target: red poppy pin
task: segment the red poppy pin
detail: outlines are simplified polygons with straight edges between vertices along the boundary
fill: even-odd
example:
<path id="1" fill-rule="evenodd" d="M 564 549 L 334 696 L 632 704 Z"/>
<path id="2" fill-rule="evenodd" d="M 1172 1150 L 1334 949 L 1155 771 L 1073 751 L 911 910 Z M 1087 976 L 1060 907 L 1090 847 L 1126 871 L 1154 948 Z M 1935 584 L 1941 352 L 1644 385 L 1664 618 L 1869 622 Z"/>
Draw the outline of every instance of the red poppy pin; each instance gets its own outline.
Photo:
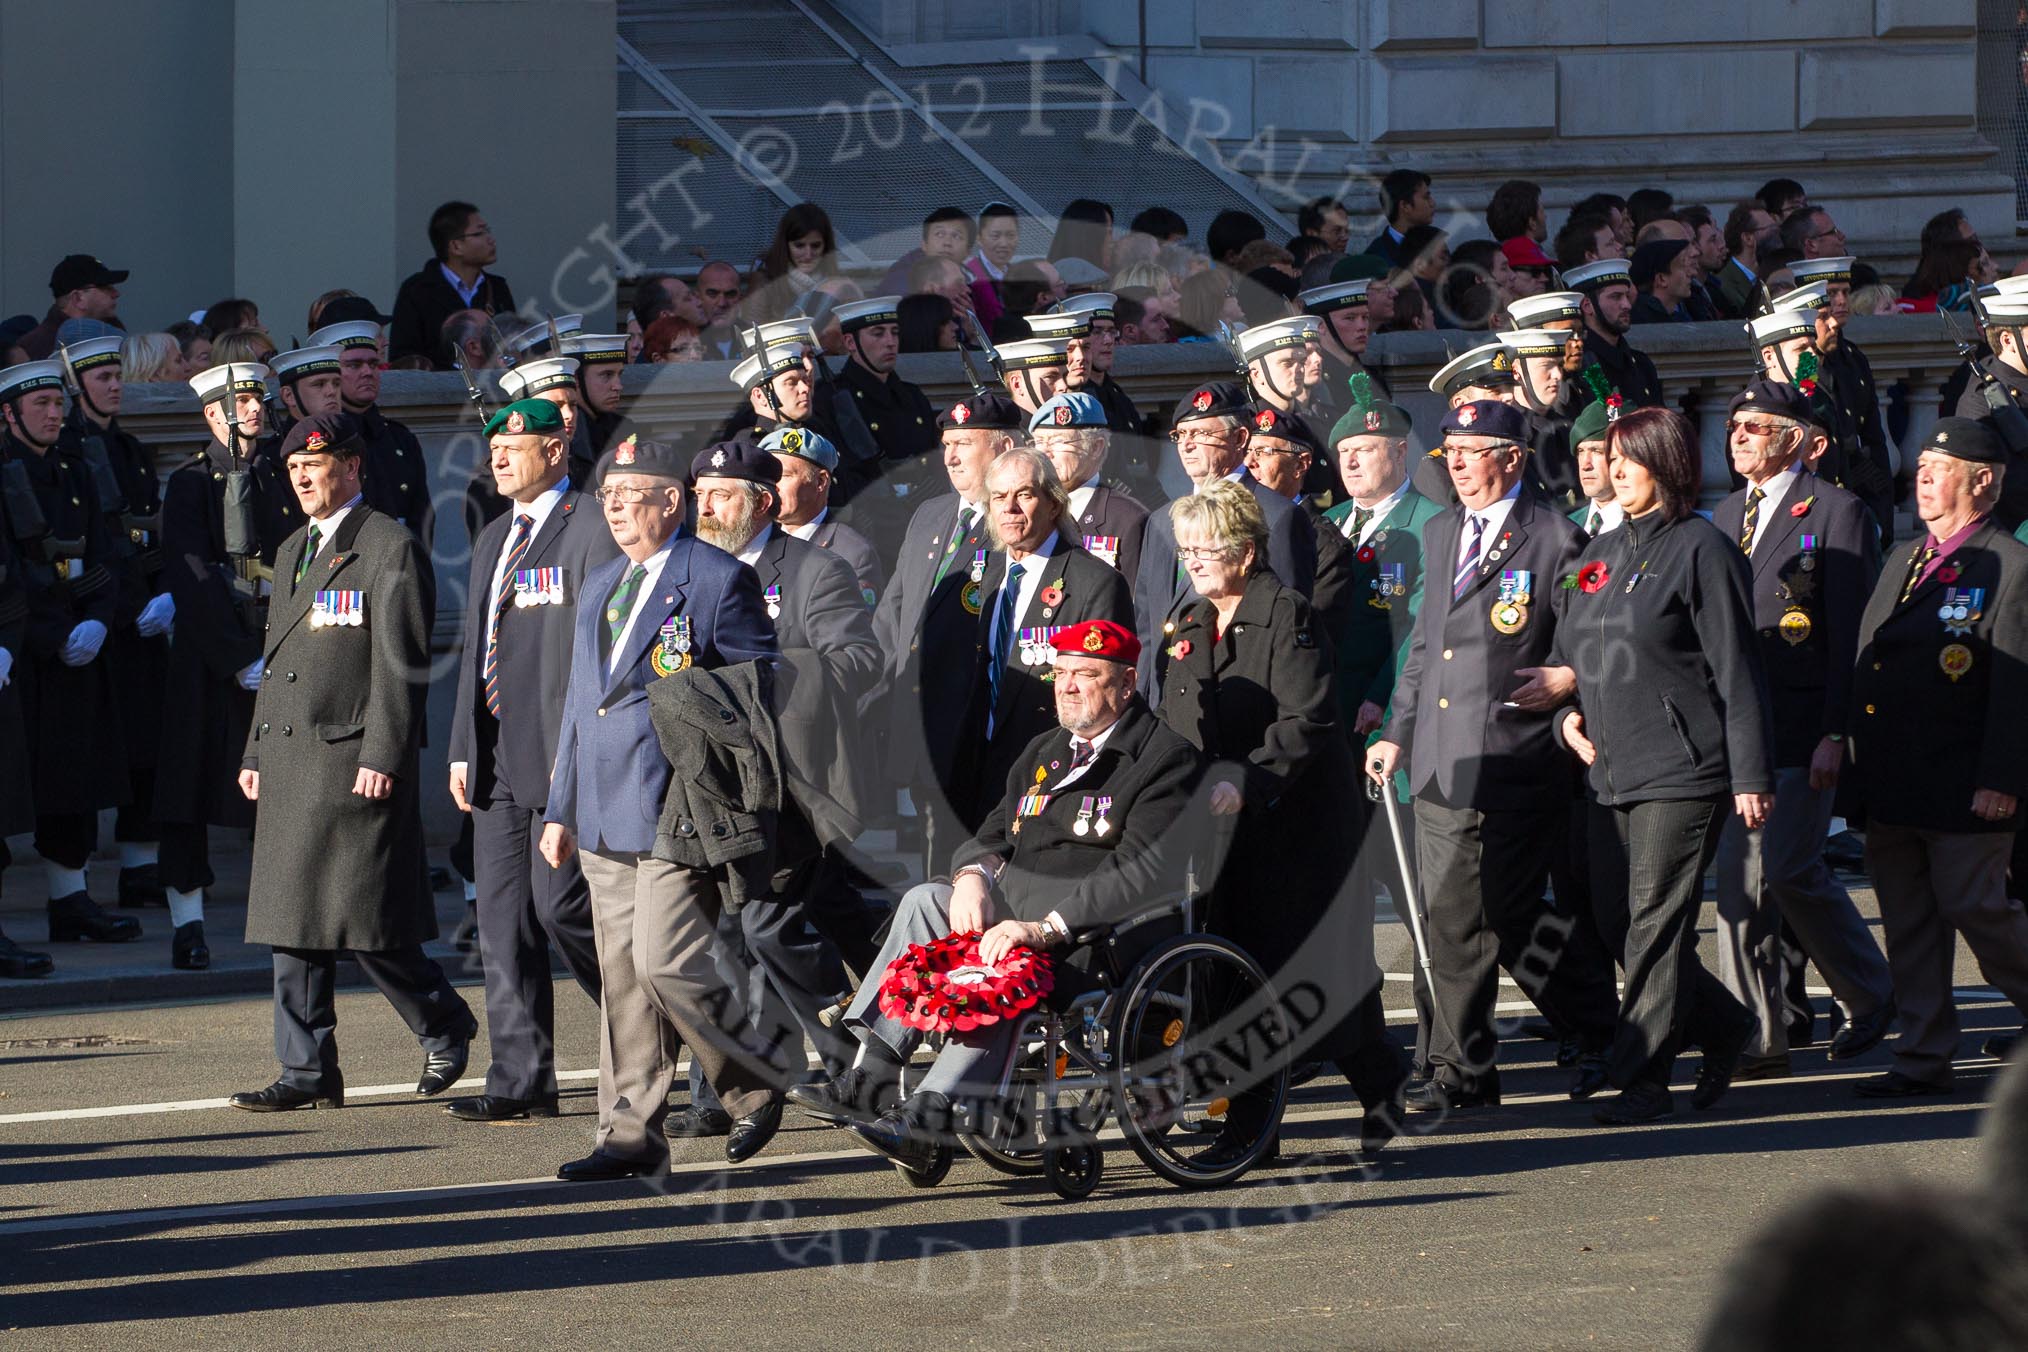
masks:
<path id="1" fill-rule="evenodd" d="M 1256 430 L 1264 433 L 1272 431 L 1275 425 L 1275 414 L 1273 409 L 1263 408 L 1257 415 L 1255 421 Z"/>
<path id="2" fill-rule="evenodd" d="M 1170 651 L 1171 658 L 1179 660 L 1188 656 L 1192 650 L 1192 642 L 1186 638 L 1171 646 Z"/>
<path id="3" fill-rule="evenodd" d="M 1041 591 L 1040 598 L 1044 605 L 1052 608 L 1061 604 L 1063 600 L 1063 592 L 1060 586 L 1052 585 Z"/>
<path id="4" fill-rule="evenodd" d="M 1603 589 L 1609 581 L 1609 571 L 1604 560 L 1595 560 L 1582 567 L 1577 576 L 1577 588 L 1587 594 L 1595 593 Z"/>
<path id="5" fill-rule="evenodd" d="M 1807 515 L 1814 500 L 1813 496 L 1791 506 L 1790 513 L 1792 517 L 1799 518 Z"/>
<path id="6" fill-rule="evenodd" d="M 1620 415 L 1623 407 L 1623 398 L 1617 391 L 1608 395 L 1605 399 L 1607 422 L 1616 421 Z"/>
<path id="7" fill-rule="evenodd" d="M 1947 563 L 1937 568 L 1935 576 L 1938 581 L 1945 584 L 1955 583 L 1960 575 L 1958 569 L 1951 564 Z"/>
<path id="8" fill-rule="evenodd" d="M 1372 562 L 1375 557 L 1375 550 L 1369 545 L 1359 547 L 1356 556 L 1358 561 L 1364 563 Z"/>
<path id="9" fill-rule="evenodd" d="M 1817 390 L 1817 382 L 1813 379 L 1806 378 L 1798 382 L 1797 387 L 1806 398 L 1814 398 Z"/>
<path id="10" fill-rule="evenodd" d="M 1475 423 L 1478 415 L 1475 408 L 1467 404 L 1455 409 L 1455 418 L 1459 425 L 1468 427 Z"/>

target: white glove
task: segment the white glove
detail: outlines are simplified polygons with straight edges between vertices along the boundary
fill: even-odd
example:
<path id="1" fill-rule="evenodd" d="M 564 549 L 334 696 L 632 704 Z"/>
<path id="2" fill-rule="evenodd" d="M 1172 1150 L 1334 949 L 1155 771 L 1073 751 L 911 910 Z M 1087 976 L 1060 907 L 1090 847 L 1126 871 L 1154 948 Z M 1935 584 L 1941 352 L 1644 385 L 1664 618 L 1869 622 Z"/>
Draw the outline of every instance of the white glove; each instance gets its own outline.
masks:
<path id="1" fill-rule="evenodd" d="M 155 637 L 168 633 L 173 624 L 175 612 L 173 597 L 165 591 L 153 597 L 141 610 L 136 621 L 137 632 L 143 637 Z"/>
<path id="2" fill-rule="evenodd" d="M 264 659 L 256 659 L 238 674 L 236 679 L 241 688 L 248 691 L 257 691 L 261 686 L 264 668 Z"/>
<path id="3" fill-rule="evenodd" d="M 13 662 L 13 653 L 8 649 L 0 648 L 0 689 L 6 688 L 11 677 L 11 669 Z"/>
<path id="4" fill-rule="evenodd" d="M 77 625 L 71 632 L 59 656 L 59 660 L 65 665 L 75 668 L 87 665 L 96 658 L 105 640 L 107 632 L 105 625 L 97 620 L 86 620 Z"/>

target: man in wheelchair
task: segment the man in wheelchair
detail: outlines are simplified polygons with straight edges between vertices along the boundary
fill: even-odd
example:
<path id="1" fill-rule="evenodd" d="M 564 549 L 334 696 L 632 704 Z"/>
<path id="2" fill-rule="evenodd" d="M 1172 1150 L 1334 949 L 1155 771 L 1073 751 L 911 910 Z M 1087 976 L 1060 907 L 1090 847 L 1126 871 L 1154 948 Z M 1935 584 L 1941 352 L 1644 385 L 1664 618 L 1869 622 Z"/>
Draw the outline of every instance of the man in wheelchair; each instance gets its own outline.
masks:
<path id="1" fill-rule="evenodd" d="M 1181 894 L 1187 844 L 1171 837 L 1198 775 L 1198 752 L 1160 721 L 1133 690 L 1140 645 L 1132 631 L 1099 619 L 1063 629 L 1049 639 L 1058 727 L 1032 741 L 1010 774 L 1003 797 L 978 832 L 955 852 L 950 882 L 930 881 L 903 895 L 878 960 L 845 1015 L 862 1046 L 855 1064 L 829 1082 L 790 1089 L 791 1105 L 852 1132 L 861 1143 L 905 1167 L 921 1167 L 953 1126 L 952 1104 L 976 1105 L 994 1095 L 1015 1048 L 1016 1018 L 949 1036 L 933 1065 L 903 1102 L 894 1102 L 902 1068 L 925 1034 L 880 1013 L 877 995 L 889 963 L 910 949 L 953 933 L 982 932 L 981 957 L 995 964 L 1017 945 L 1053 954 L 1061 982 L 1078 980 L 1065 961 L 1083 935 L 1147 912 L 1151 899 Z"/>

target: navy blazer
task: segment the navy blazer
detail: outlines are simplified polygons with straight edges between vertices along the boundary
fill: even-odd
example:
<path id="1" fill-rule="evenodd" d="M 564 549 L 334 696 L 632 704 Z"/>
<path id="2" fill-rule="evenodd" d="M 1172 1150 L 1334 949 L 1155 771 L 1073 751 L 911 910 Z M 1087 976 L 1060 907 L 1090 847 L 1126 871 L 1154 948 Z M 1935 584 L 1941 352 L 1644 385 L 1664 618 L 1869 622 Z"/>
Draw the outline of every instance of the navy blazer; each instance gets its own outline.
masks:
<path id="1" fill-rule="evenodd" d="M 774 661 L 778 651 L 757 575 L 732 556 L 689 535 L 678 538 L 661 569 L 643 582 L 636 604 L 644 609 L 610 671 L 600 654 L 607 601 L 632 563 L 622 555 L 595 570 L 585 580 L 584 594 L 592 603 L 577 610 L 572 659 L 545 819 L 572 828 L 582 849 L 603 853 L 651 853 L 671 770 L 650 722 L 647 688 L 657 677 L 649 661 L 663 623 L 680 614 L 692 622 L 690 658 L 706 670 L 754 660 Z"/>
<path id="2" fill-rule="evenodd" d="M 475 542 L 465 608 L 464 636 L 450 738 L 449 762 L 467 764 L 467 800 L 484 808 L 500 798 L 540 812 L 548 790 L 572 656 L 575 613 L 590 573 L 620 553 L 591 495 L 570 489 L 550 512 L 517 565 L 517 571 L 550 568 L 562 569 L 563 602 L 524 607 L 510 605 L 500 620 L 498 674 L 503 717 L 496 719 L 486 706 L 483 665 L 489 625 L 492 587 L 513 526 L 513 513 L 503 513 L 487 525 Z M 505 786 L 496 779 L 496 756 L 505 769 Z"/>

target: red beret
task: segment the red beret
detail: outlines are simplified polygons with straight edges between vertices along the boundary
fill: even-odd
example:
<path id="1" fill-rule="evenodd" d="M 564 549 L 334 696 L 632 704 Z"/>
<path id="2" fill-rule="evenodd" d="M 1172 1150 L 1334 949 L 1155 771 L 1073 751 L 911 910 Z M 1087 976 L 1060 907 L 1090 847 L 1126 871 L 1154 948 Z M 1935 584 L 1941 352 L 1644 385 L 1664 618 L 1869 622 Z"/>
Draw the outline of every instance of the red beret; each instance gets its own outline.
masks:
<path id="1" fill-rule="evenodd" d="M 1093 620 L 1063 628 L 1051 640 L 1052 646 L 1059 652 L 1103 659 L 1133 665 L 1138 662 L 1141 645 L 1135 634 L 1120 624 L 1107 620 Z"/>

